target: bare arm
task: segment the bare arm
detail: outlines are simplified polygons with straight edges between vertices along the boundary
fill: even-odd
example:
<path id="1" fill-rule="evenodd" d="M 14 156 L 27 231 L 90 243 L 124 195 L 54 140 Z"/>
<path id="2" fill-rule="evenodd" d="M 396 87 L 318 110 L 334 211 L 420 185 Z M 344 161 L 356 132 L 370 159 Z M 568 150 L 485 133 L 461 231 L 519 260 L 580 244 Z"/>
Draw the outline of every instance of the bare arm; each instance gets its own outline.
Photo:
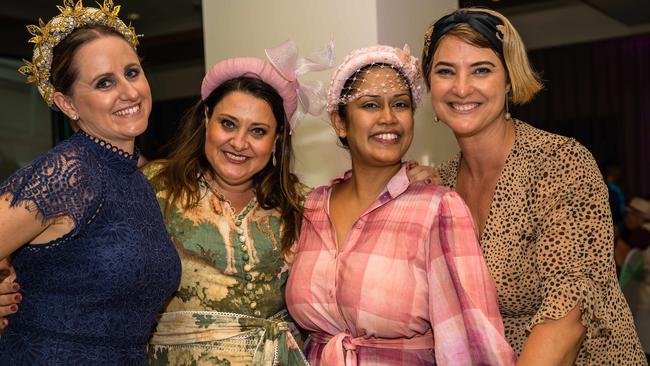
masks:
<path id="1" fill-rule="evenodd" d="M 534 326 L 525 343 L 517 363 L 518 366 L 569 366 L 573 365 L 585 333 L 585 329 L 580 320 L 580 309 L 576 307 L 564 317 L 556 320 L 550 319 Z"/>
<path id="2" fill-rule="evenodd" d="M 10 207 L 10 202 L 5 199 L 0 199 L 0 239 L 0 260 L 8 258 L 12 253 L 23 245 L 30 242 L 49 227 L 43 223 L 37 216 L 35 212 L 30 211 L 23 207 Z"/>

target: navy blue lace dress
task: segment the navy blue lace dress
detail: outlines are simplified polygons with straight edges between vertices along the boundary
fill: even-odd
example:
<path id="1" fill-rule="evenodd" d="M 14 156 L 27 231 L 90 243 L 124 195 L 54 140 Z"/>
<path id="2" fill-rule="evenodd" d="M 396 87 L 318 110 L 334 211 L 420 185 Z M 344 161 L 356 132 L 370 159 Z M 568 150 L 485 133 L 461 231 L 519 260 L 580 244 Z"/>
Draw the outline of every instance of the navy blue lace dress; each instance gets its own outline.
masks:
<path id="1" fill-rule="evenodd" d="M 9 317 L 9 326 L 0 339 L 0 365 L 141 365 L 146 363 L 146 346 L 158 313 L 177 287 L 180 274 L 180 262 L 176 251 L 166 231 L 157 201 L 146 179 L 136 167 L 137 155 L 131 156 L 82 132 L 74 135 L 17 172 L 0 186 L 0 197 L 10 200 L 11 204 L 34 210 L 43 221 L 67 215 L 75 221 L 75 227 L 69 234 L 43 245 L 25 245 L 13 254 L 12 259 L 24 299 L 20 305 L 18 313 Z"/>

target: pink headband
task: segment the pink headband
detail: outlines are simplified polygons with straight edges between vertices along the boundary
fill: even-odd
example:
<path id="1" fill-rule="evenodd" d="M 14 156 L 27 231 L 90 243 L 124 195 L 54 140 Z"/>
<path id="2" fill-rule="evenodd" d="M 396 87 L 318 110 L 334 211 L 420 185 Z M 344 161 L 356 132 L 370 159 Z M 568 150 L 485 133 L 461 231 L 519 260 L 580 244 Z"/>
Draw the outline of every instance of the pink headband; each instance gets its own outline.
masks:
<path id="1" fill-rule="evenodd" d="M 414 107 L 418 105 L 421 99 L 423 90 L 423 80 L 418 59 L 410 55 L 410 50 L 408 44 L 402 49 L 381 45 L 378 45 L 369 47 L 357 49 L 348 54 L 341 64 L 334 73 L 331 79 L 327 95 L 327 111 L 330 112 L 337 110 L 340 99 L 340 95 L 346 81 L 356 72 L 360 69 L 368 65 L 379 63 L 387 64 L 395 67 L 407 78 L 412 95 Z"/>
<path id="2" fill-rule="evenodd" d="M 228 80 L 243 76 L 257 78 L 267 83 L 274 88 L 283 99 L 284 110 L 292 132 L 306 114 L 317 115 L 323 111 L 325 104 L 325 92 L 322 82 L 301 83 L 296 77 L 307 72 L 324 70 L 333 66 L 334 60 L 333 42 L 329 42 L 325 49 L 318 52 L 308 58 L 298 59 L 298 51 L 294 42 L 289 40 L 276 47 L 264 50 L 269 61 L 248 57 L 244 57 L 227 59 L 217 63 L 206 73 L 201 86 L 201 97 L 204 101 L 219 85 Z"/>

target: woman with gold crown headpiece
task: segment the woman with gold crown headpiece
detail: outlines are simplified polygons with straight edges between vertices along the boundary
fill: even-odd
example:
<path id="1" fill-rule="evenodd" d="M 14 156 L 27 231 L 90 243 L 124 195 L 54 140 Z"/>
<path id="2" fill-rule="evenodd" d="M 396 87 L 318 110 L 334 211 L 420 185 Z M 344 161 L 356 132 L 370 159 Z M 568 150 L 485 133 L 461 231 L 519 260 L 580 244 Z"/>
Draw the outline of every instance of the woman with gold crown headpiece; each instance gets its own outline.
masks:
<path id="1" fill-rule="evenodd" d="M 133 140 L 146 129 L 151 108 L 151 93 L 135 49 L 138 42 L 133 28 L 124 24 L 118 17 L 119 7 L 107 0 L 100 7 L 84 7 L 81 1 L 66 0 L 59 8 L 61 13 L 48 22 L 28 27 L 34 47 L 33 60 L 20 69 L 37 88 L 49 106 L 59 108 L 78 128 L 78 132 L 15 173 L 0 185 L 0 260 L 11 257 L 23 298 L 16 313 L 8 317 L 9 325 L 0 338 L 0 362 L 4 365 L 116 365 L 145 364 L 146 346 L 157 315 L 176 287 L 180 273 L 179 257 L 167 233 L 154 195 L 146 179 L 136 167 L 138 153 Z"/>

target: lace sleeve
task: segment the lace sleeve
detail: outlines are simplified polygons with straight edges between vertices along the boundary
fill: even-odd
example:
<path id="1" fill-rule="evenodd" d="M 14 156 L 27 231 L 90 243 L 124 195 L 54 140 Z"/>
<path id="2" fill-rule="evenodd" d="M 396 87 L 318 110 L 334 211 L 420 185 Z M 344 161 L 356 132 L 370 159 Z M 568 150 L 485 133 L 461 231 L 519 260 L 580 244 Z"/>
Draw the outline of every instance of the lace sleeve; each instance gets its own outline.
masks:
<path id="1" fill-rule="evenodd" d="M 74 222 L 76 231 L 80 228 L 80 224 L 90 222 L 100 207 L 101 178 L 102 172 L 96 160 L 91 158 L 90 155 L 72 146 L 63 143 L 38 158 L 28 165 L 16 172 L 0 185 L 0 197 L 10 202 L 11 207 L 23 207 L 32 212 L 44 223 L 50 220 L 61 217 L 70 217 Z"/>

